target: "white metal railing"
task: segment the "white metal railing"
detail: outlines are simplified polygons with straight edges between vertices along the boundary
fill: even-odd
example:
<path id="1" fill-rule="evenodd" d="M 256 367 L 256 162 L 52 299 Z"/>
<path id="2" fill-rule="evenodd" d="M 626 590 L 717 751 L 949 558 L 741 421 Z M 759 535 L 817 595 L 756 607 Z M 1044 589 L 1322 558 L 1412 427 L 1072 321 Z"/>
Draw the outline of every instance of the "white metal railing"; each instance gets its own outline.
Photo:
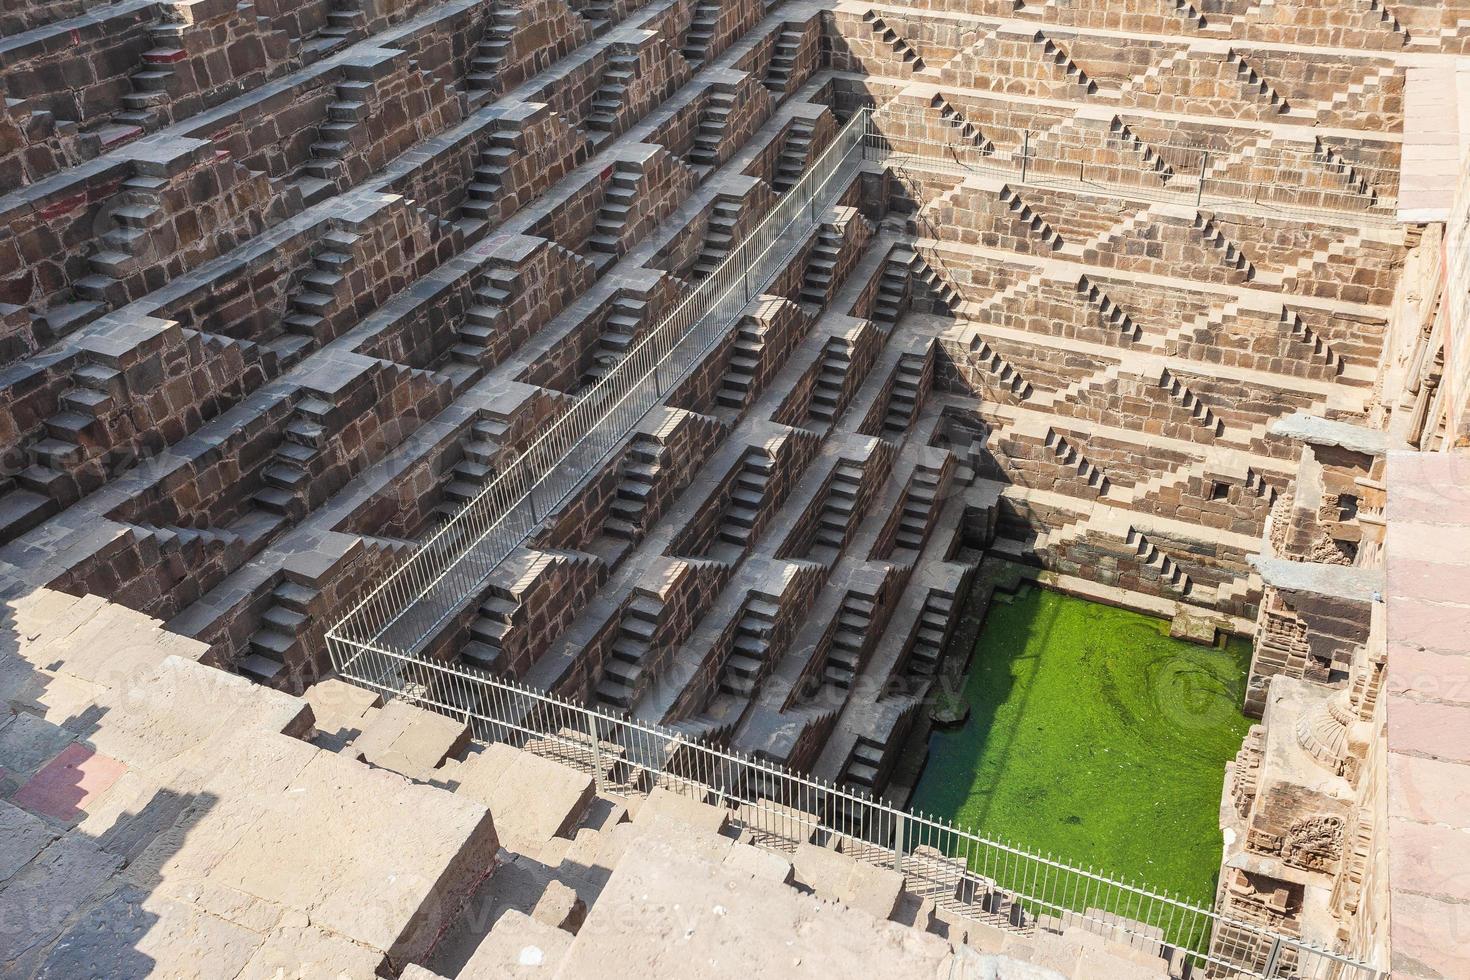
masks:
<path id="1" fill-rule="evenodd" d="M 1226 200 L 1247 204 L 1253 187 L 1210 178 L 1158 189 L 1146 175 L 1113 165 L 1088 167 L 1076 159 L 1048 158 L 1024 146 L 1019 153 L 987 154 L 971 144 L 896 138 L 881 128 L 903 110 L 890 105 L 877 112 L 860 107 L 816 161 L 745 240 L 660 323 L 548 428 L 529 449 L 498 471 L 494 478 L 331 628 L 334 637 L 408 651 L 419 649 L 483 584 L 490 573 L 607 458 L 633 428 L 723 336 L 811 232 L 866 159 L 901 170 L 907 166 L 1005 174 L 1031 183 L 1192 202 Z M 1208 151 L 1165 147 L 1162 151 L 1177 156 L 1178 173 L 1198 153 L 1201 173 L 1209 173 Z M 1089 157 L 1112 136 L 1078 148 L 1077 159 Z M 1352 220 L 1378 220 L 1357 211 Z M 1273 202 L 1270 212 L 1286 210 Z"/>
<path id="2" fill-rule="evenodd" d="M 660 787 L 715 802 L 760 846 L 789 853 L 805 843 L 838 843 L 845 854 L 900 873 L 908 890 L 958 916 L 1015 932 L 1081 927 L 1170 960 L 1189 976 L 1287 978 L 1294 980 L 1380 980 L 1382 973 L 1373 967 L 1253 923 L 1226 918 L 1193 902 L 1010 844 L 985 838 L 941 820 L 911 813 L 846 789 L 790 773 L 778 765 L 708 745 L 677 731 L 642 723 L 574 703 L 465 666 L 425 660 L 366 645 L 333 643 L 333 656 L 339 675 L 368 688 L 465 721 L 477 743 L 505 742 L 591 774 L 602 794 L 641 795 Z"/>
<path id="3" fill-rule="evenodd" d="M 869 141 L 871 114 L 864 110 L 854 115 L 760 224 L 670 314 L 548 428 L 529 449 L 499 471 L 486 486 L 328 632 L 332 640 L 373 644 L 407 652 L 416 650 L 481 587 L 490 573 L 570 494 L 729 329 L 749 303 L 799 248 L 856 172 Z"/>
<path id="4" fill-rule="evenodd" d="M 804 842 L 838 835 L 850 853 L 900 870 L 912 889 L 957 913 L 1004 928 L 1023 929 L 1081 923 L 1157 953 L 1171 952 L 1205 976 L 1367 980 L 1380 976 L 1372 967 L 1249 923 L 1228 920 L 1199 905 L 1000 842 L 698 742 L 677 732 L 634 722 L 515 685 L 471 668 L 416 656 L 424 643 L 481 590 L 489 574 L 598 468 L 634 427 L 730 330 L 746 307 L 787 264 L 868 159 L 896 167 L 922 158 L 925 166 L 997 167 L 1028 183 L 1060 182 L 1137 197 L 1151 178 L 1108 170 L 1067 174 L 1077 161 L 1048 161 L 1027 146 L 1006 160 L 965 158 L 974 147 L 936 143 L 933 155 L 895 149 L 866 108 L 858 110 L 814 163 L 745 240 L 659 324 L 540 436 L 326 633 L 333 666 L 343 678 L 466 720 L 479 741 L 508 741 L 593 772 L 601 788 L 641 793 L 654 785 L 716 794 L 761 844 L 790 851 Z M 1199 183 L 1195 203 L 1210 200 Z"/>

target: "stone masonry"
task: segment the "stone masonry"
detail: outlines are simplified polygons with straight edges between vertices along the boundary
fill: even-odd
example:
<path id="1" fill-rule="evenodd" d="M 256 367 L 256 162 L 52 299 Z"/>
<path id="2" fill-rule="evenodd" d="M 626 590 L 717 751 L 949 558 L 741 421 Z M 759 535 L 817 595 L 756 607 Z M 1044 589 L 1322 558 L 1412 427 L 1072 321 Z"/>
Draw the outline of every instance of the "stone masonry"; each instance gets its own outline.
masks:
<path id="1" fill-rule="evenodd" d="M 1055 587 L 1257 638 L 1247 709 L 1265 717 L 1231 775 L 1239 837 L 1222 898 L 1241 915 L 1295 930 L 1303 908 L 1343 909 L 1321 881 L 1351 863 L 1340 833 L 1353 821 L 1348 783 L 1304 807 L 1323 821 L 1296 827 L 1293 776 L 1246 786 L 1286 729 L 1270 720 L 1352 688 L 1359 718 L 1373 714 L 1365 659 L 1378 580 L 1384 458 L 1410 439 L 1385 435 L 1385 347 L 1402 345 L 1403 270 L 1435 268 L 1436 231 L 1398 218 L 1408 76 L 1466 50 L 1470 9 L 1451 2 L 936 0 L 906 4 L 785 0 L 58 0 L 0 3 L 0 571 L 32 587 L 98 596 L 165 622 L 207 665 L 296 696 L 331 674 L 323 633 L 653 333 L 787 195 L 859 109 L 870 109 L 876 144 L 736 318 L 613 451 L 422 641 L 423 656 L 474 667 L 801 770 L 851 790 L 882 794 L 915 733 L 983 559 Z M 1296 869 L 1266 882 L 1265 859 Z"/>

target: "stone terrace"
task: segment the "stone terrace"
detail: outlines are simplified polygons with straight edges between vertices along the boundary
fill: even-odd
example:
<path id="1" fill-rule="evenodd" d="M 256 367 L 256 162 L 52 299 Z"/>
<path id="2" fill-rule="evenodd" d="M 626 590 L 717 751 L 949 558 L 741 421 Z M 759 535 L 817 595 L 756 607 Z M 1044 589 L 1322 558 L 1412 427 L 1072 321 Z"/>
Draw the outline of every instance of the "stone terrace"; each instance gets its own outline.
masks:
<path id="1" fill-rule="evenodd" d="M 823 4 L 745 0 L 190 3 L 121 1 L 107 6 L 54 2 L 11 13 L 0 49 L 0 447 L 0 562 L 28 584 L 112 598 L 207 646 L 204 662 L 298 694 L 328 672 L 323 632 L 595 382 L 711 272 L 814 162 L 858 104 L 877 104 L 875 124 L 902 162 L 866 165 L 730 332 L 427 644 L 428 655 L 481 667 L 869 790 L 885 788 L 986 551 L 1071 588 L 1166 614 L 1190 608 L 1228 629 L 1249 629 L 1262 593 L 1250 564 L 1272 504 L 1290 485 L 1298 450 L 1271 425 L 1296 411 L 1351 419 L 1363 411 L 1406 238 L 1394 225 L 1403 71 L 1462 47 L 1457 26 L 1355 0 L 1202 9 L 1150 0 L 1109 4 L 1105 18 L 1068 3 Z"/>
<path id="2" fill-rule="evenodd" d="M 0 924 L 0 968 L 9 976 L 404 977 L 687 977 L 693 960 L 701 977 L 747 977 L 752 966 L 781 977 L 825 976 L 835 967 L 895 980 L 916 974 L 1027 980 L 1170 976 L 1168 961 L 1107 934 L 1053 926 L 1024 935 L 957 919 L 911 891 L 896 872 L 858 860 L 836 839 L 808 841 L 782 853 L 757 846 L 736 812 L 658 787 L 637 796 L 597 795 L 590 774 L 509 746 L 470 747 L 464 727 L 398 700 L 384 707 L 368 692 L 329 680 L 296 697 L 198 663 L 208 649 L 121 605 L 3 582 L 0 609 L 0 830 L 5 834 L 0 890 L 8 914 Z"/>

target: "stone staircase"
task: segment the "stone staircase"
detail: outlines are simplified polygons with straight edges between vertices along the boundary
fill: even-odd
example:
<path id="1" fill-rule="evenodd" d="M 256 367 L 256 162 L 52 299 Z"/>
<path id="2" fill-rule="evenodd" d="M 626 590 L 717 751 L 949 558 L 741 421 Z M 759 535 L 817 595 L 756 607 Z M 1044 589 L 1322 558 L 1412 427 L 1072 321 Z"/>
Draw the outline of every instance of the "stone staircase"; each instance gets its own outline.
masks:
<path id="1" fill-rule="evenodd" d="M 1283 326 L 1290 334 L 1293 339 L 1309 348 L 1311 352 L 1309 356 L 1312 362 L 1322 365 L 1332 375 L 1340 374 L 1344 365 L 1338 354 L 1321 335 L 1312 330 L 1298 312 L 1284 308 L 1281 317 Z"/>
<path id="2" fill-rule="evenodd" d="M 300 520 L 308 511 L 307 490 L 315 468 L 330 440 L 326 423 L 333 406 L 315 397 L 309 396 L 298 402 L 272 458 L 262 471 L 263 486 L 253 494 L 251 499 L 257 509 L 293 522 Z"/>
<path id="3" fill-rule="evenodd" d="M 772 56 L 763 79 L 764 86 L 773 93 L 784 94 L 791 81 L 800 49 L 802 37 L 800 32 L 784 26 L 775 39 Z"/>
<path id="4" fill-rule="evenodd" d="M 918 411 L 924 367 L 924 357 L 918 354 L 906 353 L 901 355 L 895 369 L 888 404 L 883 423 L 883 433 L 899 438 L 907 431 Z"/>
<path id="5" fill-rule="evenodd" d="M 706 172 L 718 165 L 721 142 L 728 119 L 735 106 L 734 93 L 716 88 L 711 90 L 701 111 L 699 125 L 695 135 L 693 145 L 687 156 L 688 162 L 694 166 L 706 168 Z"/>
<path id="6" fill-rule="evenodd" d="M 1363 197 L 1367 206 L 1372 207 L 1378 203 L 1377 191 L 1364 175 L 1334 147 L 1322 141 L 1319 137 L 1312 157 L 1324 168 L 1341 178 L 1348 191 Z"/>
<path id="7" fill-rule="evenodd" d="M 125 281 L 162 257 L 155 255 L 154 232 L 167 221 L 161 193 L 167 182 L 162 178 L 147 176 L 133 176 L 123 180 L 119 193 L 105 208 L 115 225 L 97 238 L 97 250 L 86 261 L 90 273 L 73 282 L 73 291 L 80 302 L 91 305 L 85 309 L 66 311 L 70 327 L 92 319 L 106 308 L 118 306 L 132 299 Z"/>
<path id="8" fill-rule="evenodd" d="M 685 35 L 681 50 L 683 57 L 697 70 L 707 59 L 721 9 L 721 0 L 697 0 L 694 7 L 689 28 Z"/>
<path id="9" fill-rule="evenodd" d="M 747 318 L 740 324 L 734 341 L 728 366 L 722 377 L 720 386 L 716 393 L 716 401 L 720 406 L 742 412 L 753 393 L 755 379 L 765 342 L 763 329 L 758 322 Z"/>
<path id="10" fill-rule="evenodd" d="M 839 460 L 829 481 L 823 506 L 818 516 L 807 558 L 828 564 L 836 559 L 843 549 L 851 525 L 864 471 L 860 465 L 844 460 Z"/>
<path id="11" fill-rule="evenodd" d="M 1224 423 L 1182 382 L 1167 368 L 1163 368 L 1157 385 L 1175 402 L 1180 405 L 1188 412 L 1194 423 L 1208 430 L 1217 437 L 1224 433 Z"/>
<path id="12" fill-rule="evenodd" d="M 842 783 L 852 786 L 871 793 L 877 789 L 879 772 L 883 762 L 883 745 L 865 736 L 858 736 L 849 759 L 843 770 Z"/>
<path id="13" fill-rule="evenodd" d="M 833 625 L 823 672 L 824 681 L 843 690 L 850 689 L 860 668 L 866 639 L 870 632 L 876 607 L 871 599 L 850 591 L 843 598 Z"/>
<path id="14" fill-rule="evenodd" d="M 701 280 L 712 274 L 725 259 L 737 243 L 737 225 L 741 210 L 741 202 L 727 197 L 717 197 L 712 207 L 702 249 L 692 268 L 694 275 Z"/>
<path id="15" fill-rule="evenodd" d="M 751 596 L 744 605 L 736 622 L 729 652 L 719 675 L 719 689 L 723 693 L 745 698 L 754 696 L 767 665 L 771 637 L 781 607 L 763 598 Z"/>
<path id="16" fill-rule="evenodd" d="M 1048 429 L 1045 444 L 1051 451 L 1060 465 L 1073 469 L 1087 486 L 1096 491 L 1098 496 L 1106 496 L 1110 489 L 1110 482 L 1104 472 L 1085 457 L 1073 444 L 1054 429 Z"/>
<path id="17" fill-rule="evenodd" d="M 607 66 L 601 76 L 600 83 L 591 100 L 591 111 L 586 120 L 586 128 L 591 130 L 594 141 L 607 139 L 618 126 L 618 118 L 623 109 L 628 87 L 638 74 L 638 58 L 634 55 L 615 51 L 609 55 Z"/>
<path id="18" fill-rule="evenodd" d="M 601 705 L 612 710 L 629 710 L 648 682 L 647 660 L 664 608 L 662 600 L 654 594 L 636 589 L 633 598 L 622 607 L 617 634 L 603 667 L 603 674 L 595 688 L 595 696 Z"/>
<path id="19" fill-rule="evenodd" d="M 867 22 L 869 29 L 878 40 L 892 49 L 895 54 L 911 71 L 916 73 L 924 71 L 926 66 L 918 52 L 909 42 L 888 26 L 876 12 L 870 8 L 863 15 L 863 20 Z"/>
<path id="20" fill-rule="evenodd" d="M 890 252 L 884 263 L 870 316 L 874 323 L 891 326 L 896 325 L 908 296 L 912 263 L 916 257 L 912 250 L 897 248 Z"/>
<path id="21" fill-rule="evenodd" d="M 1401 69 L 1397 64 L 1375 67 L 1360 80 L 1350 84 L 1327 99 L 1313 103 L 1309 110 L 1315 117 L 1361 105 L 1368 92 L 1380 89 L 1388 82 L 1398 76 Z"/>
<path id="22" fill-rule="evenodd" d="M 1066 254 L 1085 260 L 1090 256 L 1111 250 L 1120 242 L 1132 234 L 1134 230 L 1152 221 L 1151 209 L 1147 206 L 1126 215 L 1111 227 L 1097 234 L 1081 244 L 1071 243 L 1061 250 Z"/>
<path id="23" fill-rule="evenodd" d="M 783 193 L 792 187 L 800 178 L 806 167 L 812 151 L 812 138 L 813 132 L 811 124 L 802 119 L 794 119 L 787 131 L 774 170 L 772 185 L 777 191 Z"/>
<path id="24" fill-rule="evenodd" d="M 512 53 L 521 9 L 517 6 L 497 6 L 471 61 L 465 84 L 472 105 L 484 100 L 499 91 L 499 74 L 509 60 Z"/>
<path id="25" fill-rule="evenodd" d="M 610 536 L 631 541 L 637 540 L 645 530 L 643 526 L 649 503 L 649 497 L 661 474 L 666 447 L 652 436 L 638 432 L 630 442 L 619 468 L 619 479 L 614 497 L 609 506 L 608 515 L 603 524 L 603 531 Z"/>
<path id="26" fill-rule="evenodd" d="M 823 349 L 807 407 L 805 427 L 819 429 L 830 427 L 841 412 L 846 376 L 851 365 L 852 347 L 848 339 L 835 337 L 828 340 Z"/>
<path id="27" fill-rule="evenodd" d="M 367 35 L 367 17 L 361 6 L 362 0 L 331 0 L 326 22 L 313 39 L 302 49 L 308 62 L 318 59 L 356 40 Z"/>
<path id="28" fill-rule="evenodd" d="M 753 528 L 765 499 L 767 487 L 775 468 L 775 460 L 759 450 L 749 452 L 743 459 L 735 480 L 730 499 L 718 525 L 718 537 L 720 541 L 743 550 L 748 547 Z"/>
<path id="29" fill-rule="evenodd" d="M 501 267 L 492 267 L 473 289 L 474 303 L 466 311 L 464 318 L 457 327 L 458 342 L 450 348 L 450 356 L 454 361 L 471 366 L 481 366 L 488 360 L 487 355 L 508 328 L 508 307 L 513 293 L 521 288 L 515 270 Z"/>
<path id="30" fill-rule="evenodd" d="M 917 466 L 905 491 L 899 523 L 895 531 L 894 540 L 895 548 L 917 553 L 922 550 L 939 493 L 941 475 L 939 471 L 923 466 Z"/>
<path id="31" fill-rule="evenodd" d="M 1225 266 L 1242 274 L 1247 281 L 1256 278 L 1256 270 L 1246 257 L 1240 246 L 1223 233 L 1209 216 L 1201 212 L 1196 214 L 1194 226 L 1205 243 L 1216 250 Z"/>
<path id="32" fill-rule="evenodd" d="M 1232 49 L 1226 54 L 1226 58 L 1233 66 L 1244 97 L 1261 102 L 1278 113 L 1284 114 L 1291 111 L 1291 107 L 1285 98 L 1278 93 L 1244 57 Z"/>
<path id="33" fill-rule="evenodd" d="M 1268 285 L 1276 285 L 1283 290 L 1292 289 L 1305 280 L 1322 267 L 1353 254 L 1362 245 L 1363 239 L 1360 234 L 1352 233 L 1341 239 L 1330 243 L 1326 248 L 1314 250 L 1283 270 L 1276 276 L 1262 274 L 1259 278 L 1262 283 Z"/>
<path id="34" fill-rule="evenodd" d="M 70 375 L 74 385 L 60 395 L 60 410 L 45 421 L 41 438 L 27 447 L 26 456 L 32 461 L 16 475 L 14 488 L 0 497 L 0 540 L 11 540 L 89 492 L 100 479 L 84 476 L 84 467 L 94 454 L 86 446 L 107 446 L 103 422 L 118 406 L 118 400 L 123 394 L 121 373 L 103 365 L 87 363 L 76 367 Z"/>
<path id="35" fill-rule="evenodd" d="M 490 671 L 503 670 L 503 644 L 506 634 L 515 624 L 515 616 L 520 604 L 516 596 L 502 587 L 492 583 L 488 595 L 479 605 L 475 619 L 471 621 L 469 631 L 471 639 L 462 646 L 459 654 L 462 661 L 473 666 Z"/>
<path id="36" fill-rule="evenodd" d="M 989 155 L 995 152 L 995 146 L 976 125 L 967 120 L 962 113 L 941 94 L 936 93 L 931 100 L 931 106 L 937 110 L 941 118 L 956 134 L 960 143 L 979 148 L 983 154 Z"/>
<path id="37" fill-rule="evenodd" d="M 324 236 L 321 247 L 313 251 L 311 266 L 303 275 L 287 301 L 287 313 L 281 323 L 288 336 L 273 346 L 282 359 L 289 362 L 335 338 L 335 328 L 330 319 L 343 302 L 344 296 L 350 289 L 345 278 L 353 263 L 353 250 L 359 239 L 355 233 L 333 229 Z"/>
<path id="38" fill-rule="evenodd" d="M 1036 402 L 1039 407 L 1049 408 L 1073 402 L 1085 393 L 1100 392 L 1115 384 L 1124 372 L 1124 362 L 1116 361 L 1107 363 L 1096 371 L 1078 378 L 1066 387 L 1052 392 L 1037 392 Z"/>
<path id="39" fill-rule="evenodd" d="M 977 368 L 995 376 L 1001 385 L 1013 393 L 1018 400 L 1025 401 L 1033 397 L 1035 392 L 1030 382 L 1016 369 L 1012 363 L 992 348 L 988 341 L 981 340 L 977 348 L 972 351 L 969 358 Z M 1066 400 L 1065 391 L 1047 401 L 1048 406 Z"/>
<path id="40" fill-rule="evenodd" d="M 585 0 L 581 4 L 573 6 L 577 13 L 587 22 L 594 32 L 599 32 L 606 26 L 612 23 L 615 15 L 614 4 L 606 0 Z"/>
<path id="41" fill-rule="evenodd" d="M 308 205 L 315 204 L 347 188 L 351 177 L 344 159 L 358 143 L 366 140 L 374 86 L 368 81 L 346 81 L 335 85 L 336 99 L 326 107 L 326 121 L 317 126 L 316 139 L 309 145 L 309 158 L 301 167 L 293 183 L 302 193 L 303 202 Z"/>
<path id="42" fill-rule="evenodd" d="M 1161 585 L 1171 589 L 1181 595 L 1189 595 L 1193 585 L 1188 575 L 1166 554 L 1155 545 L 1138 529 L 1130 526 L 1127 533 L 1126 543 L 1135 549 L 1141 563 L 1155 572 Z"/>
<path id="43" fill-rule="evenodd" d="M 1176 354 L 1180 344 L 1186 341 L 1198 343 L 1215 343 L 1210 338 L 1222 330 L 1225 322 L 1239 313 L 1239 303 L 1236 299 L 1221 303 L 1215 303 L 1205 312 L 1183 321 L 1164 335 L 1161 346 L 1165 353 Z"/>
<path id="44" fill-rule="evenodd" d="M 1143 335 L 1142 329 L 1129 315 L 1126 311 L 1116 304 L 1101 287 L 1084 274 L 1079 278 L 1076 289 L 1080 299 L 1096 308 L 1100 316 L 1117 331 L 1126 343 L 1134 343 L 1140 341 Z"/>
<path id="45" fill-rule="evenodd" d="M 358 144 L 368 139 L 368 128 L 371 124 L 371 105 L 374 87 L 370 81 L 354 81 L 339 82 L 335 87 L 336 99 L 326 108 L 326 121 L 317 126 L 316 139 L 309 145 L 309 156 L 293 183 L 300 190 L 306 205 L 315 204 L 346 188 L 351 178 L 345 159 Z"/>
<path id="46" fill-rule="evenodd" d="M 919 305 L 920 301 L 925 301 L 929 306 L 948 310 L 952 316 L 965 311 L 966 305 L 958 291 L 921 255 L 912 252 L 912 257 L 909 261 L 910 275 L 911 305 Z"/>
<path id="47" fill-rule="evenodd" d="M 169 121 L 165 106 L 182 89 L 182 82 L 174 67 L 188 58 L 182 38 L 186 25 L 181 23 L 161 23 L 151 27 L 148 32 L 153 46 L 142 53 L 140 67 L 129 76 L 132 91 L 122 95 L 120 102 L 122 109 L 111 116 L 114 123 L 138 127 L 146 131 L 155 130 Z"/>
<path id="48" fill-rule="evenodd" d="M 1028 205 L 1012 187 L 1006 185 L 1001 188 L 998 195 L 1001 203 L 1010 213 L 1013 219 L 1025 227 L 1029 232 L 1049 249 L 1054 251 L 1063 248 L 1063 237 L 1057 232 L 1033 209 Z"/>
<path id="49" fill-rule="evenodd" d="M 921 677 L 933 677 L 937 675 L 953 610 L 954 596 L 935 589 L 930 591 L 926 597 L 915 627 L 913 643 L 910 650 L 906 668 L 909 673 Z"/>
<path id="50" fill-rule="evenodd" d="M 1061 70 L 1082 96 L 1092 96 L 1098 93 L 1098 86 L 1070 57 L 1069 53 L 1056 42 L 1038 30 L 1030 40 L 1041 47 L 1041 57 Z"/>
<path id="51" fill-rule="evenodd" d="M 636 345 L 647 315 L 647 303 L 635 297 L 621 295 L 616 298 L 604 323 L 581 382 L 583 387 L 591 387 L 600 381 L 623 360 L 629 351 Z"/>
<path id="52" fill-rule="evenodd" d="M 836 268 L 842 251 L 843 241 L 840 231 L 824 223 L 819 229 L 816 243 L 808 254 L 800 297 L 802 303 L 823 306 L 828 302 L 837 285 L 835 280 Z"/>
<path id="53" fill-rule="evenodd" d="M 258 628 L 250 635 L 247 652 L 236 665 L 240 673 L 260 683 L 273 684 L 281 681 L 288 661 L 300 655 L 303 629 L 309 623 L 310 611 L 309 605 L 317 593 L 313 590 L 284 577 L 271 592 L 270 604 L 262 615 Z"/>
<path id="54" fill-rule="evenodd" d="M 1187 485 L 1191 479 L 1203 479 L 1207 466 L 1206 461 L 1201 460 L 1168 469 L 1128 488 L 1114 488 L 1109 495 L 1123 504 L 1136 505 L 1150 497 L 1172 488 Z"/>
<path id="55" fill-rule="evenodd" d="M 623 249 L 622 238 L 631 216 L 637 209 L 641 172 L 636 165 L 623 161 L 614 163 L 613 173 L 597 215 L 593 232 L 587 240 L 586 247 L 594 253 L 587 258 L 604 265 L 610 263 Z"/>
<path id="56" fill-rule="evenodd" d="M 462 444 L 462 456 L 450 469 L 437 512 L 446 519 L 459 512 L 466 504 L 475 499 L 489 482 L 494 478 L 496 459 L 500 452 L 508 426 L 506 421 L 478 417 L 471 425 L 469 432 Z"/>
<path id="57" fill-rule="evenodd" d="M 466 198 L 461 207 L 461 215 L 478 221 L 493 222 L 500 217 L 500 202 L 505 190 L 503 182 L 504 175 L 516 158 L 518 153 L 516 142 L 518 131 L 511 129 L 500 129 L 492 134 L 489 143 L 481 153 L 474 171 L 473 179 L 466 185 Z"/>

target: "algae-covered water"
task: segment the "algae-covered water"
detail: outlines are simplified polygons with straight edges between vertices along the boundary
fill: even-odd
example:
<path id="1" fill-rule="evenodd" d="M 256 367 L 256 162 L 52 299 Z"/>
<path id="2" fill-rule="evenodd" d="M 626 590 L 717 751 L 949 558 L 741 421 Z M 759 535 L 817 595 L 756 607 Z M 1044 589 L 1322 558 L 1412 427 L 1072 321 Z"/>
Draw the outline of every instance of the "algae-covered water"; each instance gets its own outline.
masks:
<path id="1" fill-rule="evenodd" d="M 1218 815 L 1225 763 L 1236 754 L 1250 722 L 1240 711 L 1250 656 L 1249 643 L 1237 640 L 1213 649 L 1170 638 L 1169 622 L 1041 589 L 1033 589 L 1009 603 L 993 603 L 980 633 L 965 692 L 971 714 L 962 728 L 932 735 L 928 760 L 910 805 L 914 811 L 946 817 L 963 828 L 1049 853 L 1069 864 L 1089 865 L 1204 904 L 1211 904 L 1222 845 Z"/>

